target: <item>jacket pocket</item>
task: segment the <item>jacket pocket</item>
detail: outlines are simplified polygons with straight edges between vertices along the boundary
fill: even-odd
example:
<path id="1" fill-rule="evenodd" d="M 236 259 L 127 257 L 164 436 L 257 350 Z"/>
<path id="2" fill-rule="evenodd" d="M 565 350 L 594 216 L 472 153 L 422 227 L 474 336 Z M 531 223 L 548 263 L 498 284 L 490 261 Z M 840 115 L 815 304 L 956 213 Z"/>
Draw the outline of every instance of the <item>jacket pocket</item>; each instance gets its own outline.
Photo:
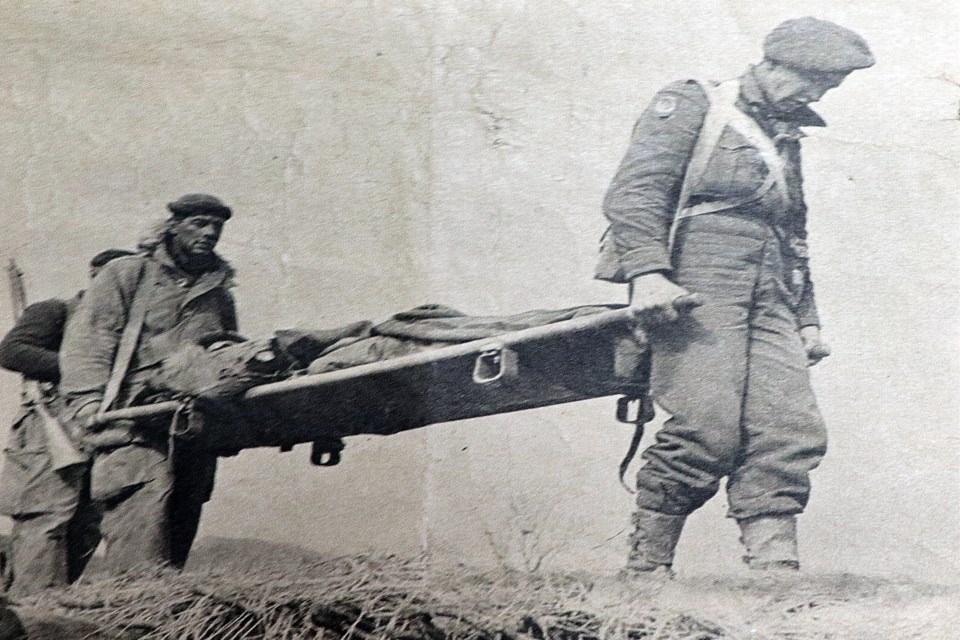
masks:
<path id="1" fill-rule="evenodd" d="M 94 459 L 91 475 L 91 498 L 98 501 L 108 501 L 120 496 L 132 488 L 151 483 L 158 487 L 168 487 L 172 485 L 166 455 L 152 448 L 135 445 L 129 445 L 98 453 Z"/>
<path id="2" fill-rule="evenodd" d="M 34 513 L 45 513 L 51 511 L 62 499 L 62 491 L 65 486 L 63 481 L 52 468 L 49 456 L 45 448 L 35 447 L 9 447 L 4 450 L 5 458 L 2 474 L 0 474 L 0 513 L 10 516 L 22 516 Z"/>
<path id="3" fill-rule="evenodd" d="M 695 192 L 702 200 L 724 200 L 745 198 L 756 194 L 762 187 L 769 173 L 769 169 L 756 148 L 748 144 L 721 142 L 717 146 L 711 156 Z"/>

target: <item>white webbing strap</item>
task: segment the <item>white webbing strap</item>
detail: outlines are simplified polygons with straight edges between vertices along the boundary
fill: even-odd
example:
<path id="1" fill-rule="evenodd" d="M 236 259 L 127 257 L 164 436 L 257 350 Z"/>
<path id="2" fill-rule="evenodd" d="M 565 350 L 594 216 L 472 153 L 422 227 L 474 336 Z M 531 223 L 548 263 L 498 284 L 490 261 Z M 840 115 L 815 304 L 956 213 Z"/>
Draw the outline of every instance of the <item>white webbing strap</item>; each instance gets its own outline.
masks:
<path id="1" fill-rule="evenodd" d="M 128 314 L 128 319 L 121 336 L 111 371 L 97 415 L 101 417 L 109 410 L 119 394 L 120 388 L 127 373 L 138 344 L 160 267 L 150 258 L 146 258 L 138 277 L 137 285 Z"/>
<path id="2" fill-rule="evenodd" d="M 682 219 L 704 214 L 732 209 L 757 199 L 773 188 L 777 188 L 782 198 L 787 199 L 784 163 L 773 142 L 753 119 L 735 106 L 740 92 L 740 81 L 735 79 L 716 84 L 705 82 L 698 82 L 708 98 L 709 106 L 685 173 L 668 239 L 668 251 L 672 252 L 679 223 Z M 733 200 L 707 201 L 688 207 L 687 203 L 705 173 L 710 159 L 727 125 L 732 128 L 757 150 L 768 169 L 767 177 L 756 192 L 745 197 Z"/>

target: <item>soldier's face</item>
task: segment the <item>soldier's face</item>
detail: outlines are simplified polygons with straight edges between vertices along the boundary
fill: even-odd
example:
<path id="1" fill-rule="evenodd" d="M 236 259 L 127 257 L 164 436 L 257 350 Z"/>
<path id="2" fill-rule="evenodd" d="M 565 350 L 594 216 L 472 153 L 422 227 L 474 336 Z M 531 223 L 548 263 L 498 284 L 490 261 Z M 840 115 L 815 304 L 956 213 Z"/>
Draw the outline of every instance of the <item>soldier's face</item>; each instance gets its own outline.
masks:
<path id="1" fill-rule="evenodd" d="M 767 77 L 766 90 L 768 98 L 783 111 L 791 111 L 820 100 L 826 92 L 840 85 L 846 75 L 841 73 L 823 73 L 805 72 L 779 65 Z"/>
<path id="2" fill-rule="evenodd" d="M 198 257 L 210 255 L 214 250 L 222 232 L 224 221 L 221 217 L 199 215 L 185 218 L 176 223 L 171 230 L 171 240 L 176 250 L 183 255 Z"/>

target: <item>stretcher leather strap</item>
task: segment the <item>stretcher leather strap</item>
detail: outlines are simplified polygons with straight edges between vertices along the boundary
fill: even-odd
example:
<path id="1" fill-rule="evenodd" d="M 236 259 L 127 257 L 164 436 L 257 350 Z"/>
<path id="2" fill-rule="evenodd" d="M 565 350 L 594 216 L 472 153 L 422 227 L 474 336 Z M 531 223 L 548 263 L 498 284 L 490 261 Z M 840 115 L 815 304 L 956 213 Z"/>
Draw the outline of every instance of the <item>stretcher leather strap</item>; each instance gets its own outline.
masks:
<path id="1" fill-rule="evenodd" d="M 634 489 L 627 485 L 624 478 L 626 473 L 638 450 L 645 432 L 645 425 L 655 418 L 655 411 L 652 398 L 646 391 L 641 397 L 633 398 L 626 396 L 619 399 L 617 405 L 617 420 L 623 423 L 631 423 L 635 425 L 634 432 L 627 450 L 618 468 L 620 484 L 630 493 L 635 493 Z M 634 402 L 640 403 L 638 405 L 636 417 L 632 419 L 629 416 L 629 405 Z"/>
<path id="2" fill-rule="evenodd" d="M 158 264 L 150 258 L 146 258 L 140 272 L 135 293 L 128 314 L 128 319 L 123 331 L 116 354 L 111 372 L 98 413 L 98 417 L 102 416 L 111 406 L 117 398 L 122 383 L 126 375 L 134 353 L 138 344 L 145 318 L 156 283 Z"/>
<path id="3" fill-rule="evenodd" d="M 618 477 L 622 486 L 631 494 L 636 493 L 634 489 L 625 483 L 625 475 L 638 450 L 645 432 L 645 424 L 641 423 L 637 423 L 627 451 L 622 459 L 618 469 Z"/>

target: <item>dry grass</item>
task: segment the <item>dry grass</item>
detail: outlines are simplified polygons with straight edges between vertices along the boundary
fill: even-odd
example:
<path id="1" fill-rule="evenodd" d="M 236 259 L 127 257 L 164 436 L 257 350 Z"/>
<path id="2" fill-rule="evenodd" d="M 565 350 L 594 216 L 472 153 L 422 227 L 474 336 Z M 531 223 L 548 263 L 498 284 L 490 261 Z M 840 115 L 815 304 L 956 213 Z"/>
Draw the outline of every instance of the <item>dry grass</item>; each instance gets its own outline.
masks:
<path id="1" fill-rule="evenodd" d="M 424 560 L 362 557 L 320 561 L 301 560 L 289 566 L 240 571 L 177 573 L 161 572 L 135 578 L 104 579 L 46 595 L 27 604 L 130 633 L 128 637 L 175 640 L 791 640 L 830 640 L 870 638 L 950 638 L 920 619 L 911 626 L 883 616 L 885 608 L 909 606 L 920 598 L 928 608 L 919 613 L 942 618 L 957 589 L 917 586 L 844 576 L 815 579 L 693 579 L 637 585 L 594 576 L 546 575 L 504 571 L 489 573 L 434 566 Z M 864 615 L 880 621 L 880 627 L 859 629 Z"/>
<path id="2" fill-rule="evenodd" d="M 274 640 L 341 639 L 348 640 L 711 640 L 729 637 L 721 629 L 694 616 L 648 609 L 633 619 L 623 619 L 592 606 L 587 596 L 594 588 L 587 579 L 502 572 L 487 574 L 434 569 L 424 560 L 345 558 L 299 566 L 293 578 L 288 569 L 282 573 L 186 573 L 158 572 L 154 575 L 100 580 L 37 599 L 27 604 L 131 633 L 144 639 L 237 640 L 269 639 Z"/>

